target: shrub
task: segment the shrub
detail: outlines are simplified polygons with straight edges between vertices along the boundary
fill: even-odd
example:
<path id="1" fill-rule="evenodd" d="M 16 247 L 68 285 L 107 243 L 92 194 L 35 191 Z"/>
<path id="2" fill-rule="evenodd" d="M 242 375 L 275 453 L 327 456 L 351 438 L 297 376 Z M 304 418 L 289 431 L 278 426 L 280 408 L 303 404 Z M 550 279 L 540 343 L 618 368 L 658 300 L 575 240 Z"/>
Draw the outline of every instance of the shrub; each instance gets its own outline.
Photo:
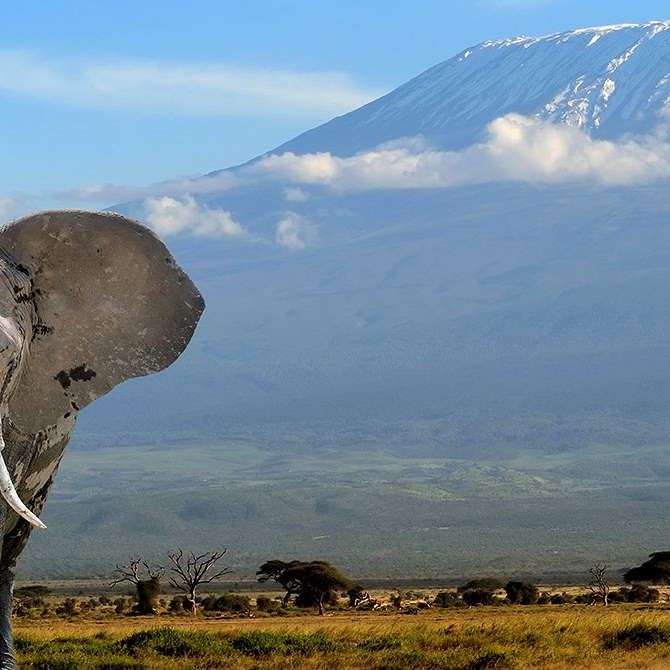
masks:
<path id="1" fill-rule="evenodd" d="M 206 611 L 231 612 L 242 612 L 248 610 L 250 606 L 250 598 L 232 593 L 228 593 L 218 597 L 214 596 L 209 596 L 201 601 L 201 608 Z"/>
<path id="2" fill-rule="evenodd" d="M 461 595 L 462 599 L 468 606 L 485 605 L 490 605 L 494 604 L 494 597 L 492 592 L 484 589 L 473 589 L 464 591 Z"/>
<path id="3" fill-rule="evenodd" d="M 575 602 L 575 598 L 569 594 L 565 592 L 559 594 L 551 594 L 550 599 L 551 604 L 569 604 Z"/>
<path id="4" fill-rule="evenodd" d="M 168 610 L 172 613 L 181 613 L 185 611 L 185 596 L 174 596 L 170 601 L 168 605 Z"/>
<path id="5" fill-rule="evenodd" d="M 14 593 L 14 597 L 19 601 L 22 608 L 26 608 L 43 607 L 45 604 L 45 597 L 49 595 L 50 591 L 46 586 L 38 585 L 33 586 L 28 586 L 15 589 Z"/>
<path id="6" fill-rule="evenodd" d="M 465 607 L 466 603 L 461 599 L 457 593 L 451 592 L 439 592 L 434 599 L 433 605 L 442 608 L 461 607 Z"/>
<path id="7" fill-rule="evenodd" d="M 254 631 L 250 633 L 239 635 L 230 641 L 231 646 L 244 655 L 256 658 L 273 654 L 279 654 L 283 655 L 298 654 L 302 656 L 309 656 L 316 653 L 333 651 L 344 648 L 344 644 L 326 638 L 321 632 L 309 635 L 273 633 L 268 631 Z"/>
<path id="8" fill-rule="evenodd" d="M 113 604 L 115 608 L 115 614 L 122 614 L 126 610 L 127 606 L 127 601 L 123 598 L 118 598 L 114 600 Z"/>
<path id="9" fill-rule="evenodd" d="M 632 650 L 661 643 L 665 644 L 670 641 L 670 633 L 667 628 L 656 625 L 640 622 L 616 632 L 605 636 L 604 643 L 605 648 L 610 650 L 619 648 L 627 650 Z"/>
<path id="10" fill-rule="evenodd" d="M 267 596 L 263 595 L 259 595 L 256 599 L 256 609 L 261 612 L 270 612 L 276 610 L 280 607 L 280 603 L 277 601 Z"/>
<path id="11" fill-rule="evenodd" d="M 402 640 L 393 634 L 388 636 L 383 636 L 372 638 L 358 644 L 357 647 L 365 651 L 374 652 L 389 649 L 399 649 L 402 645 Z"/>
<path id="12" fill-rule="evenodd" d="M 539 596 L 537 587 L 533 583 L 518 581 L 509 581 L 505 587 L 508 600 L 513 604 L 529 605 L 536 604 Z"/>
<path id="13" fill-rule="evenodd" d="M 76 615 L 78 611 L 77 606 L 77 601 L 73 598 L 67 598 L 60 606 L 55 609 L 57 615 L 64 616 L 72 616 Z"/>
<path id="14" fill-rule="evenodd" d="M 136 586 L 138 601 L 134 607 L 133 612 L 140 615 L 155 614 L 161 589 L 160 577 L 151 577 L 150 579 L 142 580 L 137 580 L 135 584 Z"/>
<path id="15" fill-rule="evenodd" d="M 480 579 L 472 580 L 457 589 L 459 593 L 471 590 L 485 590 L 492 593 L 501 590 L 505 587 L 505 583 L 500 580 L 493 578 L 484 578 Z"/>
<path id="16" fill-rule="evenodd" d="M 203 656 L 209 653 L 216 654 L 230 654 L 230 645 L 224 640 L 218 637 L 199 632 L 180 631 L 167 626 L 145 631 L 141 631 L 133 634 L 119 642 L 118 646 L 122 651 L 134 655 L 141 651 L 152 651 L 162 656 L 173 657 Z"/>
<path id="17" fill-rule="evenodd" d="M 468 670 L 502 670 L 513 667 L 513 660 L 507 653 L 503 652 L 490 651 L 478 658 L 467 666 Z"/>
<path id="18" fill-rule="evenodd" d="M 609 603 L 615 603 L 628 602 L 628 594 L 631 590 L 625 587 L 622 587 L 615 591 L 610 592 L 609 597 Z"/>
<path id="19" fill-rule="evenodd" d="M 640 584 L 634 584 L 627 593 L 627 598 L 628 602 L 643 602 L 647 603 L 656 602 L 660 599 L 660 593 L 657 589 L 648 587 L 648 586 Z"/>

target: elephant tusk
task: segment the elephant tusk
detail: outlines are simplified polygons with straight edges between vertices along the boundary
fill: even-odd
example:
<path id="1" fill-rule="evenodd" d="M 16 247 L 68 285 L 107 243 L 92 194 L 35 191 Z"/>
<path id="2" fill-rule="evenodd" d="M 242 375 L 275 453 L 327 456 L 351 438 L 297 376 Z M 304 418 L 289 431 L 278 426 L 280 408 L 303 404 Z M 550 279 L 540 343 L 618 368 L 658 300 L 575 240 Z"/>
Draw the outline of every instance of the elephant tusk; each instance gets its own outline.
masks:
<path id="1" fill-rule="evenodd" d="M 13 484 L 8 470 L 1 452 L 5 445 L 3 435 L 0 427 L 0 493 L 7 503 L 22 517 L 32 524 L 43 529 L 48 528 L 35 514 L 31 512 L 21 500 Z"/>

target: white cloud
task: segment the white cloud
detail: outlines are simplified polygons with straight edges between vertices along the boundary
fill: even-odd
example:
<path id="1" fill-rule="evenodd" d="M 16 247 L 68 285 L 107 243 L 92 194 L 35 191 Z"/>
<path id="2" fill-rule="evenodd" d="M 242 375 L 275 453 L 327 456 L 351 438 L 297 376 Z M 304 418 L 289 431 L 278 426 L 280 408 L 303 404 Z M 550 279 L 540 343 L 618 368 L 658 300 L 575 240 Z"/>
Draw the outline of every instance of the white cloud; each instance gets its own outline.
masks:
<path id="1" fill-rule="evenodd" d="M 595 140 L 577 128 L 545 122 L 515 114 L 509 114 L 488 124 L 488 142 L 473 145 L 460 152 L 441 151 L 423 148 L 423 143 L 414 138 L 345 158 L 334 156 L 330 153 L 269 155 L 244 169 L 241 174 L 247 178 L 276 179 L 298 184 L 321 184 L 343 191 L 382 188 L 429 188 L 498 181 L 517 181 L 551 183 L 575 181 L 589 181 L 606 185 L 629 185 L 645 183 L 670 177 L 670 147 L 660 130 L 657 135 L 632 138 L 619 142 Z"/>
<path id="2" fill-rule="evenodd" d="M 107 185 L 83 187 L 61 195 L 90 202 L 135 200 L 142 201 L 146 220 L 159 234 L 167 236 L 182 233 L 204 236 L 234 237 L 257 241 L 227 211 L 207 208 L 196 201 L 197 196 L 219 192 L 264 181 L 280 182 L 286 199 L 296 209 L 310 198 L 309 185 L 315 184 L 343 192 L 378 189 L 446 188 L 462 185 L 501 181 L 536 183 L 589 182 L 604 185 L 638 185 L 670 178 L 670 117 L 662 118 L 654 135 L 627 138 L 618 142 L 594 139 L 578 128 L 546 122 L 510 113 L 489 124 L 487 140 L 457 152 L 431 149 L 420 136 L 384 144 L 375 150 L 344 158 L 327 153 L 270 155 L 233 171 L 224 171 L 195 179 L 182 179 L 142 188 L 130 188 Z M 274 226 L 275 243 L 295 251 L 310 246 L 316 241 L 317 229 L 309 220 L 291 210 Z M 6 198 L 0 201 L 0 213 L 25 213 L 24 202 Z"/>
<path id="3" fill-rule="evenodd" d="M 41 100 L 97 109 L 115 109 L 175 114 L 223 116 L 234 114 L 248 114 L 263 117 L 311 118 L 315 115 L 332 116 L 362 105 L 384 93 L 380 90 L 367 90 L 357 85 L 345 74 L 334 72 L 295 72 L 267 69 L 236 67 L 224 64 L 164 63 L 156 61 L 121 61 L 91 62 L 83 58 L 75 61 L 47 59 L 32 51 L 0 49 L 0 89 Z"/>
<path id="4" fill-rule="evenodd" d="M 275 241 L 280 245 L 293 250 L 301 250 L 312 244 L 316 238 L 316 229 L 306 218 L 294 212 L 287 212 L 284 218 L 277 223 Z"/>
<path id="5" fill-rule="evenodd" d="M 289 202 L 306 202 L 309 198 L 309 194 L 305 190 L 298 187 L 289 187 L 284 190 L 285 198 Z"/>
<path id="6" fill-rule="evenodd" d="M 148 198 L 144 204 L 146 221 L 159 235 L 168 236 L 180 233 L 189 233 L 197 236 L 218 237 L 241 237 L 247 234 L 241 225 L 234 221 L 230 213 L 226 211 L 217 209 L 210 209 L 198 203 L 190 196 L 180 201 L 168 196 L 157 198 Z"/>

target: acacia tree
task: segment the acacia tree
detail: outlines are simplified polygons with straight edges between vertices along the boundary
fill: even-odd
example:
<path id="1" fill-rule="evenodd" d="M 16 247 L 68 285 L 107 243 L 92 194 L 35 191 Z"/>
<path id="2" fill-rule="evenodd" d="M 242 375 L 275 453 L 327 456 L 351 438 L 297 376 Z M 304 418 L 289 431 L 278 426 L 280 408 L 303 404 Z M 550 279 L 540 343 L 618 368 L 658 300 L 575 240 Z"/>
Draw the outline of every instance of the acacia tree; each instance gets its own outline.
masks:
<path id="1" fill-rule="evenodd" d="M 469 581 L 465 585 L 458 587 L 457 591 L 461 594 L 462 599 L 468 606 L 481 605 L 490 605 L 494 603 L 494 593 L 504 588 L 506 584 L 500 580 L 493 578 L 482 578 Z"/>
<path id="2" fill-rule="evenodd" d="M 182 548 L 178 553 L 167 553 L 174 566 L 169 570 L 176 574 L 168 580 L 170 585 L 187 594 L 187 599 L 190 604 L 192 613 L 196 613 L 197 605 L 196 592 L 199 585 L 209 583 L 222 576 L 231 572 L 227 566 L 212 574 L 207 574 L 228 550 L 224 548 L 221 552 L 210 551 L 197 556 L 190 550 L 185 558 Z"/>
<path id="3" fill-rule="evenodd" d="M 262 564 L 256 574 L 258 576 L 258 581 L 262 583 L 271 580 L 275 581 L 283 587 L 286 592 L 281 603 L 282 608 L 286 608 L 292 595 L 299 593 L 301 588 L 301 581 L 295 578 L 294 568 L 302 564 L 300 561 L 295 560 L 288 563 L 278 559 L 273 559 Z"/>
<path id="4" fill-rule="evenodd" d="M 624 574 L 624 579 L 626 583 L 645 582 L 656 584 L 670 584 L 670 551 L 662 551 L 650 554 L 649 559 L 640 566 L 632 568 Z"/>
<path id="5" fill-rule="evenodd" d="M 156 614 L 157 601 L 161 591 L 161 580 L 165 572 L 165 568 L 159 567 L 152 570 L 146 561 L 139 557 L 135 558 L 130 557 L 128 565 L 116 565 L 115 572 L 119 574 L 118 578 L 109 583 L 112 588 L 119 583 L 128 582 L 135 586 L 138 600 L 137 604 L 133 610 L 136 614 L 144 615 L 149 614 Z M 140 575 L 142 567 L 146 576 Z"/>
<path id="6" fill-rule="evenodd" d="M 517 581 L 510 581 L 505 585 L 505 589 L 508 600 L 513 604 L 530 605 L 536 604 L 538 600 L 539 594 L 537 586 L 529 582 Z"/>
<path id="7" fill-rule="evenodd" d="M 608 605 L 610 589 L 610 581 L 604 576 L 609 566 L 596 564 L 588 570 L 594 578 L 589 584 L 592 595 L 593 602 L 601 600 L 604 606 Z"/>
<path id="8" fill-rule="evenodd" d="M 352 588 L 352 582 L 345 577 L 333 566 L 328 562 L 319 560 L 308 562 L 294 560 L 288 563 L 276 559 L 264 563 L 257 572 L 260 583 L 272 579 L 283 586 L 286 592 L 281 605 L 285 608 L 292 595 L 297 594 L 304 600 L 311 600 L 317 605 L 319 615 L 323 615 L 324 611 L 323 607 L 327 596 L 334 590 L 348 590 Z"/>

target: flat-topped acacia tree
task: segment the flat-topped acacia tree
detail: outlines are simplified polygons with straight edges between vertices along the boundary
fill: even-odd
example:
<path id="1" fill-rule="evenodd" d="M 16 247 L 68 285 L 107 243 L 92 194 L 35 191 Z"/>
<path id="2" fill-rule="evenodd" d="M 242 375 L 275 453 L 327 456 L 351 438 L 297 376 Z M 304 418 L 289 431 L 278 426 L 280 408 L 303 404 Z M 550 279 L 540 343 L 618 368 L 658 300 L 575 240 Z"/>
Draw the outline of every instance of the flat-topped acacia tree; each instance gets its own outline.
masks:
<path id="1" fill-rule="evenodd" d="M 282 601 L 282 606 L 286 607 L 292 595 L 305 596 L 312 599 L 317 606 L 319 615 L 324 615 L 324 603 L 328 594 L 335 590 L 347 591 L 353 587 L 352 582 L 341 574 L 336 568 L 326 561 L 318 560 L 307 562 L 296 560 L 287 563 L 278 559 L 274 559 L 263 564 L 256 573 L 260 582 L 273 580 L 280 584 L 287 591 Z"/>

